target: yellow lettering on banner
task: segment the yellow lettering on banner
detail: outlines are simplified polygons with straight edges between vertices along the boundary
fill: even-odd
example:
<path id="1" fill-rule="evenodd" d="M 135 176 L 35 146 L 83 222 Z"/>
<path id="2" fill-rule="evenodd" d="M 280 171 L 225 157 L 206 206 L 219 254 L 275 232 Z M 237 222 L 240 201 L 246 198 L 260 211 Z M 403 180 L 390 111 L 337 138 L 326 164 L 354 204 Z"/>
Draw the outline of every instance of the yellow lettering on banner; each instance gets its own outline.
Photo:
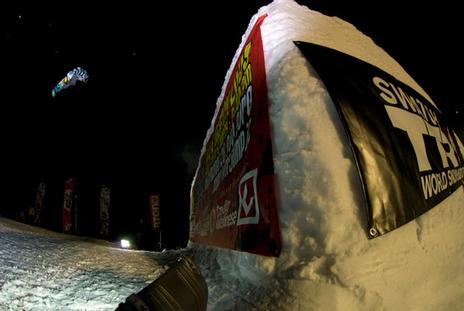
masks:
<path id="1" fill-rule="evenodd" d="M 224 164 L 223 161 L 217 161 L 221 149 L 225 142 L 226 138 L 232 130 L 232 125 L 235 119 L 241 103 L 241 99 L 245 94 L 252 81 L 251 59 L 250 59 L 252 44 L 250 40 L 245 46 L 237 62 L 235 74 L 232 78 L 232 81 L 230 87 L 225 95 L 214 125 L 214 129 L 205 151 L 205 166 L 206 176 L 212 175 L 208 180 L 212 180 L 217 173 L 212 171 L 219 171 Z"/>
<path id="2" fill-rule="evenodd" d="M 230 105 L 230 113 L 232 118 L 234 118 L 240 104 L 240 100 L 249 84 L 251 83 L 251 67 L 250 54 L 252 45 L 250 40 L 244 48 L 243 52 L 239 59 L 236 74 L 233 81 L 233 88 L 231 92 Z"/>

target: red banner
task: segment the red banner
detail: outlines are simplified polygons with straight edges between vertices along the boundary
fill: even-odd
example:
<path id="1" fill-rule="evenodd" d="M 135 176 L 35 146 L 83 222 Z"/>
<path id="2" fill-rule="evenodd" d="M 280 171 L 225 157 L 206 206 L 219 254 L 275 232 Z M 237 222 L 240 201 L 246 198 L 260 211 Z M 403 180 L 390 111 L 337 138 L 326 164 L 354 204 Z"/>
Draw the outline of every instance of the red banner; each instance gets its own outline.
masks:
<path id="1" fill-rule="evenodd" d="M 73 199 L 75 184 L 75 180 L 74 178 L 70 178 L 65 181 L 64 188 L 63 212 L 63 231 L 66 232 L 70 232 L 72 223 L 72 207 Z"/>
<path id="2" fill-rule="evenodd" d="M 200 167 L 192 188 L 191 240 L 195 242 L 244 251 L 269 256 L 279 256 L 281 248 L 281 240 L 275 196 L 274 174 L 268 105 L 267 86 L 262 42 L 260 28 L 265 16 L 261 16 L 256 22 L 246 41 L 227 84 L 222 103 L 215 116 L 213 129 L 200 158 Z"/>
<path id="3" fill-rule="evenodd" d="M 153 229 L 157 229 L 160 228 L 161 224 L 160 217 L 160 196 L 157 194 L 153 195 L 150 195 L 149 199 L 150 203 L 150 208 L 152 223 Z"/>

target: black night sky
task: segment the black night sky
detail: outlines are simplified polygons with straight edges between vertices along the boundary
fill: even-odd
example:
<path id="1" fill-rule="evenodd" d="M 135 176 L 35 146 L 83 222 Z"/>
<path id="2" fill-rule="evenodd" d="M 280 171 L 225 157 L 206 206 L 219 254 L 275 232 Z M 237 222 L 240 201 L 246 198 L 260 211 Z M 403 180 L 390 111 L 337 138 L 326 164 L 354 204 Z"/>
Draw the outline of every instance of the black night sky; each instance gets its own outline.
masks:
<path id="1" fill-rule="evenodd" d="M 63 181 L 69 177 L 76 176 L 82 205 L 88 209 L 82 221 L 82 228 L 94 226 L 90 220 L 96 217 L 98 187 L 103 183 L 111 185 L 114 194 L 113 203 L 116 232 L 141 230 L 148 221 L 148 194 L 155 192 L 161 193 L 163 232 L 168 247 L 184 246 L 188 237 L 189 189 L 201 145 L 210 123 L 226 72 L 251 16 L 270 1 L 162 2 L 109 2 L 105 5 L 75 1 L 63 1 L 53 4 L 17 4 L 0 9 L 0 100 L 1 104 L 0 123 L 1 158 L 0 213 L 15 218 L 31 201 L 39 180 L 44 177 L 50 185 L 49 214 L 51 219 L 46 227 L 58 230 L 59 216 L 50 216 L 61 206 Z M 397 0 L 385 2 L 337 1 L 298 1 L 327 15 L 335 15 L 352 23 L 394 57 L 447 113 L 451 122 L 462 127 L 464 111 L 460 96 L 460 73 L 463 68 L 461 40 L 462 34 L 457 7 L 444 7 L 439 3 L 417 2 L 417 6 Z M 87 83 L 68 88 L 53 99 L 50 94 L 53 87 L 76 65 L 86 69 L 90 77 Z"/>

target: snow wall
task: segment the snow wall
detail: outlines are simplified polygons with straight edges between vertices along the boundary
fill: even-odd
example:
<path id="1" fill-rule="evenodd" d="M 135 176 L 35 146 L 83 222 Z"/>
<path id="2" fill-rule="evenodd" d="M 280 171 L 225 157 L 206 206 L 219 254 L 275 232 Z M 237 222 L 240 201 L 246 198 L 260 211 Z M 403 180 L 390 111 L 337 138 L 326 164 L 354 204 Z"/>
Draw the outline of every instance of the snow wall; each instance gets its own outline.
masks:
<path id="1" fill-rule="evenodd" d="M 279 257 L 268 257 L 209 246 L 191 242 L 195 261 L 199 264 L 209 286 L 209 309 L 216 310 L 238 309 L 282 310 L 464 310 L 464 266 L 462 259 L 464 252 L 464 192 L 462 186 L 431 210 L 387 234 L 373 239 L 368 239 L 366 232 L 367 220 L 363 190 L 348 137 L 332 100 L 316 72 L 292 41 L 302 41 L 321 45 L 350 55 L 379 68 L 410 87 L 432 103 L 431 99 L 394 59 L 349 23 L 334 17 L 328 17 L 288 0 L 280 0 L 260 9 L 253 18 L 228 72 L 215 114 L 215 119 L 230 75 L 248 36 L 258 18 L 267 15 L 260 27 L 262 37 L 268 93 L 273 159 L 277 190 L 276 196 L 282 245 Z M 205 140 L 205 145 L 211 135 L 211 127 Z"/>

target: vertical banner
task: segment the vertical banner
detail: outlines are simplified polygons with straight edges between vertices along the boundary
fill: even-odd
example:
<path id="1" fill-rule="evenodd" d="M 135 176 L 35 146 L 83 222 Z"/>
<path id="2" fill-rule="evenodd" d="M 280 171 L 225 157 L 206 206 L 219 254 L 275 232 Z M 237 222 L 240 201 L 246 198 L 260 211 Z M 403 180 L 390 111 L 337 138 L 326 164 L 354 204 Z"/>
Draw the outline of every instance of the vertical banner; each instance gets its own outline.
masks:
<path id="1" fill-rule="evenodd" d="M 194 242 L 254 253 L 267 256 L 279 256 L 281 249 L 281 240 L 275 194 L 273 157 L 271 144 L 266 75 L 260 26 L 266 16 L 265 15 L 258 18 L 243 46 L 229 79 L 220 105 L 216 112 L 211 130 L 200 158 L 199 168 L 192 187 L 191 198 L 191 240 Z"/>
<path id="2" fill-rule="evenodd" d="M 44 204 L 44 200 L 46 189 L 46 183 L 42 180 L 41 179 L 37 188 L 35 200 L 35 213 L 34 224 L 41 224 L 41 214 Z"/>
<path id="3" fill-rule="evenodd" d="M 368 233 L 371 238 L 384 234 L 397 228 L 432 208 L 463 186 L 464 178 L 464 145 L 454 130 L 448 126 L 446 116 L 438 107 L 413 89 L 382 70 L 347 54 L 321 46 L 304 42 L 295 42 L 298 48 L 316 70 L 324 83 L 340 115 L 349 136 L 368 204 Z"/>
<path id="4" fill-rule="evenodd" d="M 65 232 L 69 232 L 71 231 L 72 221 L 72 211 L 73 199 L 75 187 L 75 178 L 70 178 L 65 181 L 64 185 L 64 189 L 63 212 L 63 216 L 62 220 L 63 230 Z"/>
<path id="5" fill-rule="evenodd" d="M 161 227 L 160 214 L 160 197 L 158 194 L 154 194 L 149 196 L 150 209 L 151 217 L 153 229 L 158 229 Z"/>
<path id="6" fill-rule="evenodd" d="M 109 212 L 111 201 L 111 190 L 108 186 L 104 185 L 102 185 L 100 193 L 99 206 L 100 211 L 99 216 L 100 214 L 100 219 L 99 223 L 100 225 L 99 232 L 101 236 L 105 238 L 109 238 L 109 231 L 110 221 Z"/>

